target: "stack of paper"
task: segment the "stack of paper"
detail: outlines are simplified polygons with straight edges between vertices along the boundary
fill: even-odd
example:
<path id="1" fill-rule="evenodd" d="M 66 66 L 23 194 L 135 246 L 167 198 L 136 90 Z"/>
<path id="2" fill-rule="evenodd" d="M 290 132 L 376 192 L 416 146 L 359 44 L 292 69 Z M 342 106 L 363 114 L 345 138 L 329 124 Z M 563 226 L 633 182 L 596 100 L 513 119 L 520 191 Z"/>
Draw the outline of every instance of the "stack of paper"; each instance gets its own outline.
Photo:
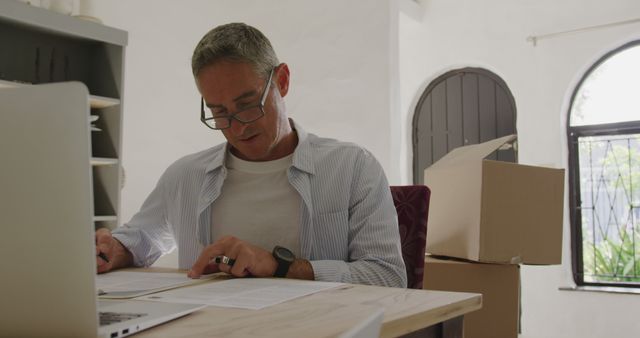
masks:
<path id="1" fill-rule="evenodd" d="M 276 278 L 236 278 L 233 279 L 208 283 L 186 288 L 175 289 L 138 298 L 142 300 L 161 301 L 175 303 L 204 304 L 212 306 L 241 308 L 257 310 L 328 289 L 344 285 L 343 283 L 335 283 Z"/>
<path id="2" fill-rule="evenodd" d="M 276 278 L 232 278 L 228 275 L 223 273 L 204 275 L 199 279 L 190 279 L 183 273 L 137 272 L 133 271 L 116 271 L 96 276 L 99 292 L 99 297 L 104 299 L 133 298 L 144 300 L 176 303 L 203 304 L 212 306 L 229 307 L 257 310 L 325 290 L 345 285 L 341 283 L 335 283 Z M 216 278 L 225 279 L 220 281 L 211 281 Z"/>
<path id="3" fill-rule="evenodd" d="M 132 298 L 174 288 L 200 283 L 205 280 L 209 280 L 221 276 L 222 274 L 203 275 L 200 279 L 192 279 L 187 277 L 186 273 L 170 273 L 148 272 L 120 271 L 116 271 L 103 274 L 96 275 L 96 285 L 99 297 L 107 299 L 128 298 Z"/>

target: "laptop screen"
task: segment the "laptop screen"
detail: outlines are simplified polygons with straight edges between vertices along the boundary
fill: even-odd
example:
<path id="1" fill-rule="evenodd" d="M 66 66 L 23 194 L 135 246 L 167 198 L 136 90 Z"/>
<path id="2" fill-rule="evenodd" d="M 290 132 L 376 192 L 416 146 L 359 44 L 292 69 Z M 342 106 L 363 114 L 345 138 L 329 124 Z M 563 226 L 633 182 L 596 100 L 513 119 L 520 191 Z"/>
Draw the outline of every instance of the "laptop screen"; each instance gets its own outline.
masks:
<path id="1" fill-rule="evenodd" d="M 88 90 L 82 83 L 58 83 L 0 90 L 0 199 L 0 211 L 3 233 L 0 237 L 0 269 L 3 275 L 0 291 L 0 326 L 4 335 L 58 335 L 95 336 L 97 328 L 95 285 L 95 264 L 92 183 Z"/>

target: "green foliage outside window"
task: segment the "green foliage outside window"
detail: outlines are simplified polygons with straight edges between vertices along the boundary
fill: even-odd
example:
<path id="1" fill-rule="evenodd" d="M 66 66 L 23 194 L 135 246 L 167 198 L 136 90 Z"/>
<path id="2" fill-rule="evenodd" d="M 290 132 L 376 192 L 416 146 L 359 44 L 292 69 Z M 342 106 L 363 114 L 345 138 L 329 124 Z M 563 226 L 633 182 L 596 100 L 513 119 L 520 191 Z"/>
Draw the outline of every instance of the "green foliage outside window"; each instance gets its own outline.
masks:
<path id="1" fill-rule="evenodd" d="M 627 282 L 636 283 L 640 282 L 640 135 L 580 137 L 580 156 L 582 203 L 582 227 L 583 269 L 585 282 Z"/>

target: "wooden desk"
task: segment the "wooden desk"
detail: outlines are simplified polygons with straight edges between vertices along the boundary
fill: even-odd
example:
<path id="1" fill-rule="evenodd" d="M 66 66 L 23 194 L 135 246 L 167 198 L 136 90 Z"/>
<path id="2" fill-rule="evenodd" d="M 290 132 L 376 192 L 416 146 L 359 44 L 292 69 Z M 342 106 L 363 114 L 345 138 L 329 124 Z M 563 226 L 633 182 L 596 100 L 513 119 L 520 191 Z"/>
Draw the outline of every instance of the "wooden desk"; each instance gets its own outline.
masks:
<path id="1" fill-rule="evenodd" d="M 412 333 L 419 333 L 421 337 L 462 337 L 462 317 L 467 313 L 481 308 L 482 300 L 480 294 L 391 288 L 349 284 L 341 287 L 321 292 L 260 310 L 252 310 L 216 307 L 210 307 L 176 320 L 139 333 L 135 337 L 323 337 L 334 337 L 346 331 L 371 314 L 375 309 L 384 308 L 385 314 L 380 337 L 395 337 Z"/>

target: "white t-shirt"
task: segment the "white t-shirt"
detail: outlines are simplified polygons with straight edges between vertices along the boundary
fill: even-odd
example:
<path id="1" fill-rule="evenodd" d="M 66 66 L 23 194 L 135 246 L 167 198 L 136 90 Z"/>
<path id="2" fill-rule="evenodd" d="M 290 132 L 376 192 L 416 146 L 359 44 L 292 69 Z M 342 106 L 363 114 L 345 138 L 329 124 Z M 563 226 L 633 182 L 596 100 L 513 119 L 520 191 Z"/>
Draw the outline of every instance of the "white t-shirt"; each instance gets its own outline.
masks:
<path id="1" fill-rule="evenodd" d="M 220 196 L 213 202 L 212 213 L 212 241 L 214 242 L 222 236 L 231 235 L 260 247 L 271 252 L 274 246 L 279 245 L 288 248 L 298 257 L 300 256 L 299 231 L 300 217 L 299 213 L 301 200 L 299 194 L 289 183 L 287 176 L 287 169 L 291 166 L 293 154 L 277 160 L 262 162 L 245 161 L 228 152 L 226 158 L 227 176 L 224 182 Z"/>

